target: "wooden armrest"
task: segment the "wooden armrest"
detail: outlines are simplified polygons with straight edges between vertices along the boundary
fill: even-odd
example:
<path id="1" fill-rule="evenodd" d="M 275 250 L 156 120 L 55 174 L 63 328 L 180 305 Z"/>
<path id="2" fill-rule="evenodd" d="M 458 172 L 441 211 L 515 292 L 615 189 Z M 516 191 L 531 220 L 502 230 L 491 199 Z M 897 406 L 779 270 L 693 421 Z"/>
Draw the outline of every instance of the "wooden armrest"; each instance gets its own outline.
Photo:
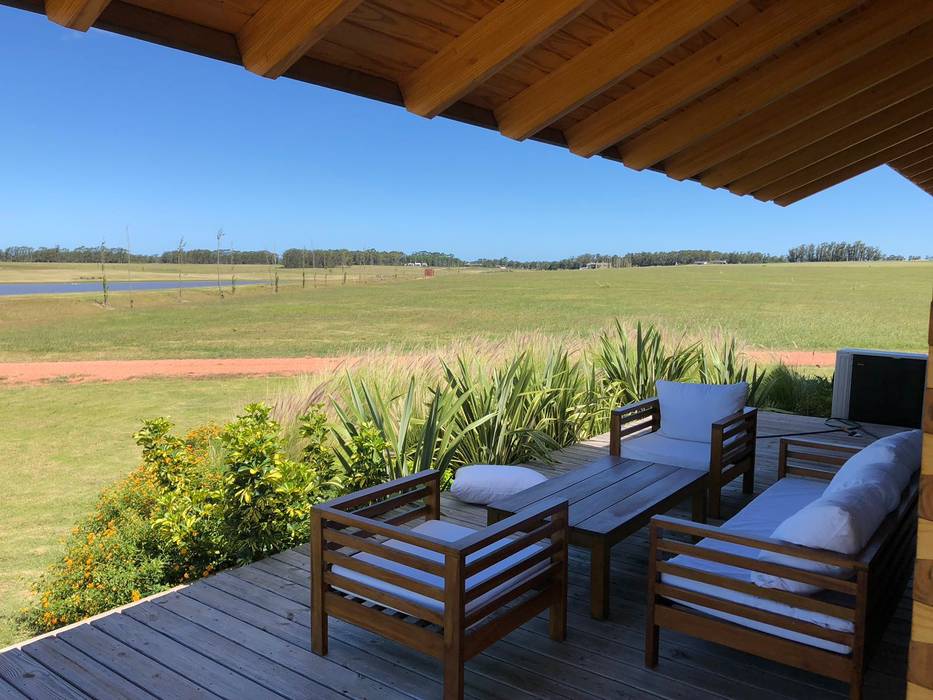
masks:
<path id="1" fill-rule="evenodd" d="M 752 407 L 746 407 L 741 410 L 718 420 L 711 425 L 711 452 L 710 459 L 711 469 L 720 471 L 728 465 L 739 462 L 755 452 L 757 431 L 757 409 Z"/>
<path id="2" fill-rule="evenodd" d="M 624 406 L 612 409 L 612 414 L 622 416 L 632 413 L 659 409 L 659 401 L 657 397 L 653 397 L 643 400 L 630 403 Z"/>
<path id="3" fill-rule="evenodd" d="M 846 461 L 851 456 L 860 451 L 861 448 L 832 443 L 789 438 L 781 438 L 779 445 L 778 470 L 778 478 L 782 478 L 788 475 L 797 475 L 830 480 L 834 474 Z M 789 464 L 790 459 L 803 464 L 803 466 L 796 466 Z"/>
<path id="4" fill-rule="evenodd" d="M 618 457 L 621 453 L 621 438 L 649 429 L 653 432 L 659 429 L 661 424 L 661 417 L 659 400 L 655 397 L 631 403 L 625 406 L 612 409 L 610 417 L 610 454 Z"/>
<path id="5" fill-rule="evenodd" d="M 336 508 L 332 507 L 328 504 L 319 504 L 312 507 L 312 514 L 324 521 L 337 523 L 358 529 L 363 532 L 374 534 L 397 540 L 432 551 L 444 554 L 457 551 L 450 542 L 431 537 L 406 528 L 370 518 L 365 517 Z"/>
<path id="6" fill-rule="evenodd" d="M 364 505 L 391 495 L 408 490 L 423 484 L 434 484 L 439 486 L 440 474 L 439 470 L 426 470 L 414 474 L 352 493 L 331 500 L 322 505 L 336 509 L 349 510 L 357 506 Z"/>
<path id="7" fill-rule="evenodd" d="M 714 539 L 755 549 L 760 549 L 794 557 L 848 569 L 868 569 L 866 565 L 857 556 L 851 557 L 835 552 L 796 545 L 780 540 L 739 535 L 722 530 L 720 527 L 698 523 L 673 517 L 656 515 L 652 517 L 650 525 L 652 530 L 677 532 L 695 537 Z M 793 567 L 785 567 L 790 571 L 800 571 Z M 701 553 L 690 555 L 702 557 Z"/>
<path id="8" fill-rule="evenodd" d="M 565 530 L 567 525 L 568 500 L 554 497 L 542 501 L 481 530 L 466 536 L 452 543 L 452 547 L 463 556 L 473 553 L 518 532 L 530 532 L 535 531 L 545 518 L 552 517 L 554 521 L 562 522 L 562 526 Z"/>

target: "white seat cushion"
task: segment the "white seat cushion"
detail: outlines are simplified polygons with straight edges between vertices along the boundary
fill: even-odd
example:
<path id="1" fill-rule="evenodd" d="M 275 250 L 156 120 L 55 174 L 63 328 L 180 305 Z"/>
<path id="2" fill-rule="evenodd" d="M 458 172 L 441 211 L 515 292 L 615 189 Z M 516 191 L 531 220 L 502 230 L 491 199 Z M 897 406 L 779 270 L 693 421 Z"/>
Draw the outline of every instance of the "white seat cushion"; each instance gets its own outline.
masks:
<path id="1" fill-rule="evenodd" d="M 623 440 L 621 444 L 621 457 L 654 462 L 704 471 L 708 471 L 710 467 L 710 443 L 676 439 L 667 436 L 659 432 L 655 432 Z"/>
<path id="2" fill-rule="evenodd" d="M 851 464 L 847 462 L 831 480 L 826 491 L 827 495 L 840 492 L 847 489 L 870 485 L 875 486 L 880 492 L 886 513 L 895 509 L 900 502 L 901 494 L 905 485 L 903 481 L 901 471 L 893 462 L 867 462 L 861 460 Z"/>
<path id="3" fill-rule="evenodd" d="M 443 613 L 443 605 L 440 601 L 339 565 L 333 565 L 332 573 L 380 590 L 439 613 Z M 361 552 L 352 556 L 371 565 L 378 566 L 427 584 L 443 588 L 444 582 L 441 577 L 377 556 Z M 508 568 L 540 551 L 542 545 L 531 545 L 509 556 L 492 566 L 468 578 L 465 586 L 468 591 Z M 429 520 L 411 529 L 416 532 L 441 540 L 452 542 L 475 533 L 473 529 L 438 520 Z M 505 588 L 535 575 L 548 566 L 550 561 L 544 561 L 506 581 L 466 605 L 467 612 L 487 602 Z M 395 540 L 386 540 L 383 545 L 441 563 L 444 559 L 442 554 L 413 545 Z M 511 539 L 503 539 L 466 557 L 467 564 L 508 544 Z M 412 615 L 412 609 L 399 611 Z"/>
<path id="4" fill-rule="evenodd" d="M 656 386 L 660 409 L 661 421 L 660 432 L 667 437 L 687 441 L 707 442 L 711 441 L 711 428 L 713 423 L 744 409 L 747 393 L 747 383 L 741 382 L 736 384 L 720 385 L 674 382 L 658 380 Z"/>
<path id="5" fill-rule="evenodd" d="M 511 465 L 471 465 L 461 467 L 457 470 L 451 488 L 451 494 L 460 500 L 468 503 L 485 505 L 495 500 L 514 495 L 524 490 L 547 480 L 545 476 L 530 468 Z"/>
<path id="6" fill-rule="evenodd" d="M 722 530 L 751 537 L 769 537 L 777 525 L 790 514 L 799 510 L 820 497 L 825 489 L 825 484 L 816 480 L 790 477 L 778 481 L 722 526 Z M 713 585 L 663 573 L 662 581 L 667 584 L 790 617 L 797 620 L 813 623 L 825 628 L 845 632 L 852 632 L 854 628 L 851 622 L 823 614 Z M 849 653 L 849 647 L 716 610 L 701 605 L 679 601 L 683 605 L 743 626 L 838 653 Z M 748 583 L 753 573 L 749 570 L 678 554 L 670 562 Z M 711 539 L 699 541 L 698 546 L 732 554 L 753 558 L 758 556 L 760 550 Z"/>

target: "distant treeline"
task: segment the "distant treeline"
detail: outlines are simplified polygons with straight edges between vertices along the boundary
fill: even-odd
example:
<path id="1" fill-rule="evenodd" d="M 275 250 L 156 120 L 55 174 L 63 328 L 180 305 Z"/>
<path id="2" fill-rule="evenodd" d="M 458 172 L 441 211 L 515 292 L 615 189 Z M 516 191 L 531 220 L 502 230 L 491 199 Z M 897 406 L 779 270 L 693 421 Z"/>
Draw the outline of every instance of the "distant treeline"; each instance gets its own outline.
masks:
<path id="1" fill-rule="evenodd" d="M 0 250 L 0 261 L 9 262 L 64 263 L 125 263 L 129 261 L 135 263 L 175 263 L 180 262 L 198 264 L 217 263 L 218 250 L 199 249 L 166 251 L 160 254 L 146 254 L 128 253 L 126 248 L 118 247 L 79 247 L 72 249 L 57 247 L 52 248 L 44 247 L 13 246 Z M 275 264 L 279 262 L 279 256 L 271 251 L 241 251 L 226 249 L 220 249 L 220 261 L 225 264 Z"/>
<path id="2" fill-rule="evenodd" d="M 832 262 L 855 261 L 904 260 L 904 256 L 890 255 L 884 255 L 878 247 L 868 245 L 861 241 L 849 242 L 825 242 L 818 244 L 803 244 L 790 249 L 787 256 L 788 262 Z M 919 256 L 910 256 L 911 260 L 919 259 Z"/>
<path id="3" fill-rule="evenodd" d="M 592 263 L 612 268 L 685 265 L 706 262 L 724 262 L 730 264 L 755 264 L 779 262 L 826 262 L 851 261 L 904 260 L 904 256 L 884 255 L 879 248 L 857 241 L 799 245 L 789 250 L 786 257 L 751 251 L 731 252 L 708 250 L 686 250 L 628 253 L 623 255 L 585 254 L 553 261 L 519 261 L 506 258 L 481 258 L 468 263 L 452 254 L 426 251 L 407 253 L 396 251 L 333 249 L 288 249 L 282 255 L 266 250 L 245 251 L 220 249 L 220 261 L 224 264 L 248 264 L 283 265 L 287 268 L 330 268 L 358 265 L 396 265 L 417 264 L 435 267 L 456 267 L 465 265 L 540 270 L 577 269 Z M 125 263 L 175 263 L 212 264 L 218 261 L 217 249 L 170 250 L 159 254 L 128 254 L 126 248 L 91 247 L 63 248 L 12 246 L 0 250 L 0 262 Z"/>
<path id="4" fill-rule="evenodd" d="M 786 260 L 783 256 L 775 256 L 757 252 L 728 252 L 705 250 L 679 250 L 673 251 L 628 253 L 624 255 L 586 254 L 554 261 L 517 261 L 506 258 L 477 260 L 474 264 L 482 266 L 521 269 L 552 270 L 563 269 L 578 269 L 592 263 L 614 268 L 623 267 L 668 266 L 690 264 L 701 262 L 722 261 L 732 264 L 778 262 Z"/>
<path id="5" fill-rule="evenodd" d="M 353 265 L 389 265 L 393 266 L 417 263 L 434 267 L 456 267 L 464 265 L 464 261 L 450 254 L 438 252 L 418 251 L 410 254 L 399 251 L 379 251 L 374 249 L 360 250 L 336 249 L 299 249 L 293 248 L 285 251 L 281 258 L 285 268 L 315 267 L 320 268 L 329 268 Z"/>

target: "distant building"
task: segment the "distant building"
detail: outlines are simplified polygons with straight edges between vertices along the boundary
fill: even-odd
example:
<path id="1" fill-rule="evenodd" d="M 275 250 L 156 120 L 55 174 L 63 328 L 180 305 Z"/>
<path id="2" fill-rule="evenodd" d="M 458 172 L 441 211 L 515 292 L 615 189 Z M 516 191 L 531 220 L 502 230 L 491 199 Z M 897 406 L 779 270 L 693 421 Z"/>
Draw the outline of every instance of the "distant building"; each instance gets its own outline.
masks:
<path id="1" fill-rule="evenodd" d="M 591 262 L 581 266 L 579 269 L 583 270 L 604 269 L 608 269 L 612 266 L 607 262 Z"/>

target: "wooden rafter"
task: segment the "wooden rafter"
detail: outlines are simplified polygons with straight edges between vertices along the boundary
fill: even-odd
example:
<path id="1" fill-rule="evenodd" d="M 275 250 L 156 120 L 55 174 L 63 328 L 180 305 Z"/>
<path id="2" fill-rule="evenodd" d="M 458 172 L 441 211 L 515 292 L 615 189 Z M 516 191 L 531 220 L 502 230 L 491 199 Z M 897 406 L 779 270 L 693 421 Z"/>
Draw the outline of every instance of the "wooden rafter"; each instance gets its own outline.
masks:
<path id="1" fill-rule="evenodd" d="M 933 61 L 928 61 L 843 101 L 834 107 L 806 120 L 715 166 L 703 174 L 700 181 L 711 188 L 727 185 L 734 194 L 746 194 L 767 183 L 772 167 L 808 146 L 848 126 L 877 114 L 885 114 L 886 118 L 879 121 L 885 129 L 893 125 L 889 120 L 896 120 L 900 114 L 905 120 L 915 115 L 928 98 L 916 95 L 933 87 Z"/>
<path id="2" fill-rule="evenodd" d="M 270 78 L 277 78 L 287 70 L 331 29 L 339 23 L 360 4 L 361 0 L 268 0 L 246 24 L 236 37 L 242 57 L 243 65 L 252 72 Z"/>
<path id="3" fill-rule="evenodd" d="M 886 163 L 891 160 L 913 152 L 928 145 L 932 136 L 928 133 L 922 133 L 913 138 L 903 141 L 860 160 L 853 162 L 821 178 L 811 181 L 799 188 L 781 195 L 772 201 L 782 206 L 787 206 L 842 182 Z"/>
<path id="4" fill-rule="evenodd" d="M 97 20 L 111 0 L 45 0 L 45 7 L 46 14 L 50 20 L 63 26 L 83 32 L 88 30 Z"/>
<path id="5" fill-rule="evenodd" d="M 817 159 L 817 153 L 810 158 L 810 165 L 798 169 L 754 192 L 756 198 L 763 201 L 773 200 L 784 194 L 800 188 L 809 183 L 831 174 L 855 162 L 861 161 L 882 151 L 933 129 L 933 111 L 929 111 L 906 122 L 868 138 L 857 141 L 848 147 L 834 152 L 821 159 Z M 819 143 L 809 147 L 816 151 Z"/>
<path id="6" fill-rule="evenodd" d="M 933 3 L 926 0 L 906 0 L 897 3 L 876 0 L 857 15 L 822 32 L 819 39 L 783 53 L 774 60 L 739 78 L 736 82 L 703 100 L 696 102 L 640 135 L 620 145 L 619 152 L 625 165 L 639 170 L 655 165 L 674 154 L 803 86 L 837 69 L 915 28 L 933 17 Z"/>
<path id="7" fill-rule="evenodd" d="M 816 4 L 809 0 L 786 0 L 753 17 L 649 81 L 617 99 L 569 129 L 565 133 L 570 150 L 578 155 L 590 157 L 613 145 L 763 60 L 776 51 L 811 33 L 865 0 L 825 0 Z"/>
<path id="8" fill-rule="evenodd" d="M 496 110 L 500 131 L 508 137 L 521 140 L 527 138 L 657 58 L 743 3 L 739 0 L 659 0 L 623 24 L 618 28 L 517 95 Z"/>
<path id="9" fill-rule="evenodd" d="M 434 117 L 487 79 L 496 72 L 585 11 L 596 0 L 507 0 L 487 14 L 456 39 L 451 42 L 403 81 L 401 86 L 407 110 L 425 117 Z"/>
<path id="10" fill-rule="evenodd" d="M 763 196 L 757 195 L 759 199 L 769 199 L 766 188 L 787 178 L 800 171 L 812 166 L 818 166 L 822 160 L 834 155 L 901 125 L 918 116 L 933 111 L 933 91 L 926 91 L 913 100 L 903 102 L 898 105 L 847 127 L 809 145 L 729 185 L 729 190 L 735 194 L 748 194 L 760 191 Z"/>
<path id="11" fill-rule="evenodd" d="M 665 161 L 665 170 L 669 176 L 682 180 L 698 174 L 745 150 L 756 146 L 774 134 L 778 134 L 908 69 L 933 57 L 933 21 L 904 36 L 871 52 L 847 65 L 780 99 L 733 125 L 721 130 L 700 143 L 691 146 Z"/>

